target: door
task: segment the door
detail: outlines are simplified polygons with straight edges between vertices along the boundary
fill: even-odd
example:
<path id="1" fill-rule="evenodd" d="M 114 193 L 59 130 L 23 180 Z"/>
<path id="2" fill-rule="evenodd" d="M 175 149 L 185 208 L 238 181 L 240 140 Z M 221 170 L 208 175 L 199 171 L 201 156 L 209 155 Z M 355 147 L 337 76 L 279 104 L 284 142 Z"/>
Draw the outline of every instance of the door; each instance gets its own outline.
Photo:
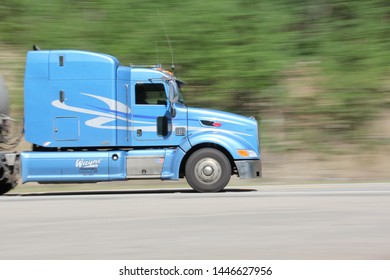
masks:
<path id="1" fill-rule="evenodd" d="M 54 120 L 54 139 L 58 141 L 75 141 L 79 140 L 80 131 L 79 119 L 76 117 L 56 117 Z"/>
<path id="2" fill-rule="evenodd" d="M 157 145 L 164 145 L 165 141 L 163 136 L 157 133 L 157 121 L 159 117 L 166 116 L 169 112 L 167 97 L 167 85 L 162 80 L 161 82 L 141 83 L 134 83 L 134 95 L 132 115 L 132 134 L 133 132 L 134 145 L 138 146 Z"/>

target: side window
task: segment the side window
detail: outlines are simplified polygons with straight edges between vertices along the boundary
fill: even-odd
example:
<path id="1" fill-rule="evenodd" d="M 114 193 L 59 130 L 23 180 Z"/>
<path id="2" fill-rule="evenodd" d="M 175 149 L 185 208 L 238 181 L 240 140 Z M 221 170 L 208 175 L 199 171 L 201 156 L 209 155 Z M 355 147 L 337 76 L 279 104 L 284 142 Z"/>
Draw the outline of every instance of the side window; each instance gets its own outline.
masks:
<path id="1" fill-rule="evenodd" d="M 166 94 L 164 84 L 160 83 L 155 83 L 151 84 L 136 84 L 135 87 L 135 96 L 136 98 L 135 103 L 138 104 L 161 105 L 166 105 L 167 103 L 166 98 Z"/>

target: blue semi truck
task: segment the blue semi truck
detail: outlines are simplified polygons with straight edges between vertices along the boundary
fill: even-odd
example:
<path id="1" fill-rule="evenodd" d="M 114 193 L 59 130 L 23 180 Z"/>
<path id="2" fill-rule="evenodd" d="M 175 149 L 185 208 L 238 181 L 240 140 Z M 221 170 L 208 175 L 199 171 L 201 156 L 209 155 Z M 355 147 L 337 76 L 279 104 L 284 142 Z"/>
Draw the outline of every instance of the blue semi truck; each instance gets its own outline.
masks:
<path id="1" fill-rule="evenodd" d="M 191 187 L 200 192 L 217 192 L 222 190 L 228 183 L 232 175 L 238 175 L 242 179 L 261 177 L 261 166 L 258 124 L 254 118 L 213 110 L 187 107 L 184 102 L 181 89 L 184 84 L 171 73 L 158 66 L 145 67 L 131 66 L 124 66 L 114 57 L 109 55 L 83 51 L 65 50 L 40 50 L 27 52 L 24 86 L 24 129 L 25 139 L 33 145 L 32 150 L 15 155 L 11 168 L 20 162 L 22 168 L 15 168 L 21 175 L 22 182 L 57 183 L 94 182 L 145 179 L 178 180 L 185 177 Z M 1 164 L 4 174 L 8 163 Z M 9 185 L 3 189 L 2 193 L 9 189 Z"/>

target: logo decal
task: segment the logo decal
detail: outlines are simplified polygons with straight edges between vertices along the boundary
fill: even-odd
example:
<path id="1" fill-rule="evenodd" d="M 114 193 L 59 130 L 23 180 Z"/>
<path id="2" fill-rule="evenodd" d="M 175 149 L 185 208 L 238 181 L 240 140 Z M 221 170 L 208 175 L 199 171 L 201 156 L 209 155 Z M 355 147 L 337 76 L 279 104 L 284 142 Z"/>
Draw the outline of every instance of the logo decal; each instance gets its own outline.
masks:
<path id="1" fill-rule="evenodd" d="M 75 163 L 75 167 L 78 168 L 79 168 L 79 173 L 83 174 L 85 176 L 91 176 L 97 173 L 98 173 L 98 168 L 101 163 L 103 159 L 86 160 L 84 159 L 77 159 Z"/>
<path id="2" fill-rule="evenodd" d="M 75 165 L 78 168 L 83 169 L 98 168 L 100 164 L 102 161 L 102 159 L 88 160 L 81 159 L 77 159 Z"/>

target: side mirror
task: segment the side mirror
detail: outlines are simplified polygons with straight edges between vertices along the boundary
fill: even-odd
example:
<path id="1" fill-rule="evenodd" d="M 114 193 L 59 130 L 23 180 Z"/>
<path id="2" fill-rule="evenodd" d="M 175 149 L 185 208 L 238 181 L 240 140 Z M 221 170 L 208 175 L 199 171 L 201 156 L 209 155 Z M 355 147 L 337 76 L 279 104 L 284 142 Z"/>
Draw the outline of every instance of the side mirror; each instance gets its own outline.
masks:
<path id="1" fill-rule="evenodd" d="M 174 118 L 176 117 L 176 108 L 175 110 L 174 106 L 172 102 L 170 106 L 171 117 Z"/>
<path id="2" fill-rule="evenodd" d="M 176 109 L 174 107 L 174 103 L 178 101 L 178 97 L 177 93 L 175 96 L 175 90 L 177 86 L 174 81 L 170 80 L 169 83 L 169 94 L 170 110 L 171 116 L 173 119 L 176 115 Z"/>
<path id="3" fill-rule="evenodd" d="M 175 96 L 175 90 L 176 86 L 174 81 L 170 80 L 169 83 L 169 99 L 170 103 L 178 102 L 177 101 L 177 96 Z"/>
<path id="4" fill-rule="evenodd" d="M 168 118 L 165 116 L 159 116 L 161 117 L 157 117 L 157 134 L 158 136 L 162 136 L 164 137 L 168 135 Z"/>

